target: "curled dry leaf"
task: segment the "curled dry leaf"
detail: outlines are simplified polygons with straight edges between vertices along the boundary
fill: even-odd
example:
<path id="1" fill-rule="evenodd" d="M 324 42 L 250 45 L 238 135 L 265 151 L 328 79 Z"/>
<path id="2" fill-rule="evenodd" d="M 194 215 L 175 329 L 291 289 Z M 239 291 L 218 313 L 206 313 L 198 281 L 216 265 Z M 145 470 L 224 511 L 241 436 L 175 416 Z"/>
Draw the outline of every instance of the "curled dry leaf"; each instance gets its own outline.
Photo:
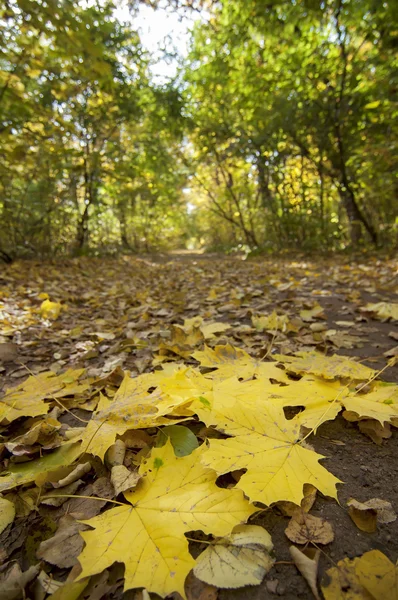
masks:
<path id="1" fill-rule="evenodd" d="M 324 519 L 307 514 L 302 509 L 297 509 L 290 521 L 288 526 L 285 531 L 286 536 L 293 542 L 299 544 L 306 544 L 310 542 L 318 544 L 328 544 L 334 540 L 334 533 L 331 524 Z"/>
<path id="2" fill-rule="evenodd" d="M 372 441 L 378 445 L 381 445 L 384 439 L 388 439 L 392 436 L 391 427 L 389 423 L 380 424 L 382 423 L 373 419 L 365 419 L 359 421 L 358 426 L 361 432 L 368 436 Z"/>
<path id="3" fill-rule="evenodd" d="M 124 460 L 126 452 L 126 446 L 122 440 L 117 439 L 113 445 L 107 450 L 105 457 L 105 462 L 109 468 L 114 467 L 118 465 L 123 465 Z"/>
<path id="4" fill-rule="evenodd" d="M 289 550 L 292 558 L 296 566 L 307 582 L 316 599 L 316 600 L 320 600 L 320 598 L 317 587 L 317 576 L 320 553 L 319 549 L 308 548 L 302 551 L 294 546 L 290 546 Z"/>
<path id="5" fill-rule="evenodd" d="M 377 523 L 387 524 L 393 522 L 398 518 L 394 511 L 390 502 L 377 498 L 371 499 L 363 503 L 351 498 L 347 503 L 349 510 L 349 515 L 357 527 L 362 531 L 371 533 L 377 530 Z"/>
<path id="6" fill-rule="evenodd" d="M 67 486 L 72 483 L 78 480 L 86 474 L 91 470 L 91 463 L 89 462 L 79 464 L 65 477 L 56 482 L 53 482 L 53 487 L 57 488 L 61 488 Z"/>
<path id="7" fill-rule="evenodd" d="M 193 573 L 201 580 L 219 588 L 238 588 L 247 585 L 259 585 L 266 574 L 273 566 L 275 560 L 270 556 L 273 546 L 271 537 L 267 531 L 260 526 L 252 525 L 237 525 L 231 534 L 214 542 L 198 557 Z"/>
<path id="8" fill-rule="evenodd" d="M 23 463 L 12 465 L 8 468 L 8 472 L 3 474 L 0 479 L 0 491 L 4 491 L 15 487 L 24 484 L 31 482 L 37 479 L 43 485 L 47 478 L 60 469 L 64 469 L 65 465 L 72 463 L 80 453 L 79 444 L 68 444 L 62 446 L 52 453 L 30 462 Z"/>

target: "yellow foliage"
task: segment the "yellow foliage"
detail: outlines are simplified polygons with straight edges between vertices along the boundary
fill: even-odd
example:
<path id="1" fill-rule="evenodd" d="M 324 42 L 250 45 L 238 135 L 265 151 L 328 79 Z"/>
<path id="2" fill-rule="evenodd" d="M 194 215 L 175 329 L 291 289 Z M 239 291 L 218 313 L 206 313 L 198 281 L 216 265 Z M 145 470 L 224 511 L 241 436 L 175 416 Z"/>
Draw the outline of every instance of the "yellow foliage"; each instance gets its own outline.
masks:
<path id="1" fill-rule="evenodd" d="M 96 411 L 81 436 L 82 444 L 82 452 L 88 452 L 96 455 L 103 459 L 106 451 L 114 442 L 118 434 L 122 434 L 129 429 L 136 429 L 157 426 L 165 423 L 161 418 L 170 413 L 177 407 L 182 405 L 187 401 L 184 397 L 178 395 L 174 397 L 167 396 L 157 389 L 151 393 L 147 391 L 152 385 L 153 379 L 151 375 L 142 375 L 133 379 L 127 372 L 122 382 L 112 401 L 102 395 Z"/>
<path id="2" fill-rule="evenodd" d="M 297 352 L 295 356 L 273 355 L 277 360 L 285 364 L 287 369 L 295 373 L 302 374 L 310 373 L 326 379 L 345 378 L 352 380 L 367 380 L 376 375 L 375 371 L 344 356 L 336 355 L 329 357 L 325 356 L 314 351 L 309 352 Z"/>
<path id="3" fill-rule="evenodd" d="M 386 320 L 390 319 L 394 321 L 398 321 L 398 303 L 378 302 L 380 303 L 370 303 L 361 309 L 362 312 L 369 312 L 374 314 L 377 319 L 382 320 Z"/>
<path id="4" fill-rule="evenodd" d="M 247 403 L 235 400 L 233 395 L 220 397 L 214 389 L 214 399 L 209 407 L 197 408 L 197 412 L 206 425 L 215 427 L 233 437 L 226 440 L 209 440 L 209 450 L 202 457 L 203 464 L 212 468 L 219 474 L 241 469 L 248 470 L 240 479 L 237 485 L 252 501 L 257 501 L 269 505 L 280 500 L 290 501 L 299 505 L 304 496 L 303 487 L 306 482 L 312 484 L 325 495 L 337 498 L 336 484 L 340 481 L 317 462 L 323 457 L 299 443 L 300 435 L 300 425 L 284 417 L 283 409 L 269 402 L 254 401 Z"/>
<path id="5" fill-rule="evenodd" d="M 205 450 L 202 446 L 188 456 L 177 458 L 169 441 L 165 446 L 153 450 L 150 457 L 140 468 L 139 473 L 142 477 L 134 491 L 124 494 L 129 504 L 114 508 L 85 522 L 96 530 L 82 532 L 86 545 L 79 559 L 83 570 L 79 579 L 101 572 L 116 561 L 122 562 L 126 565 L 124 590 L 142 587 L 163 597 L 177 591 L 185 598 L 184 586 L 185 578 L 195 563 L 188 550 L 188 542 L 184 534 L 189 531 L 200 529 L 206 533 L 221 536 L 229 534 L 235 526 L 247 520 L 256 509 L 247 502 L 240 491 L 223 489 L 216 486 L 216 473 L 201 466 L 200 459 Z"/>
<path id="6" fill-rule="evenodd" d="M 378 550 L 371 550 L 360 557 L 352 559 L 346 558 L 338 562 L 336 566 L 327 571 L 321 586 L 325 600 L 398 600 L 398 568 L 387 557 Z"/>
<path id="7" fill-rule="evenodd" d="M 61 398 L 84 393 L 89 387 L 89 381 L 78 381 L 85 372 L 85 369 L 70 369 L 59 376 L 50 371 L 28 377 L 22 384 L 8 390 L 6 394 L 0 401 L 0 422 L 4 421 L 9 423 L 22 416 L 36 416 L 46 414 L 49 409 L 49 404 L 44 402 L 45 399 Z"/>
<path id="8" fill-rule="evenodd" d="M 61 303 L 57 302 L 53 302 L 46 298 L 42 303 L 40 307 L 40 314 L 44 319 L 55 320 L 59 317 L 63 307 L 62 307 Z"/>

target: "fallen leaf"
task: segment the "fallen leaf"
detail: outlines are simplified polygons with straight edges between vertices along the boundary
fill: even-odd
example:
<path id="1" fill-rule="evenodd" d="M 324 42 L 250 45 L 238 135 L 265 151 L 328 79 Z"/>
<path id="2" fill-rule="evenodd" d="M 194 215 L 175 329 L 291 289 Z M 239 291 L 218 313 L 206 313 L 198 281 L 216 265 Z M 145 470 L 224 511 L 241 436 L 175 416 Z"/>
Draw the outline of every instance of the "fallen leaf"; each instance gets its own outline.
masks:
<path id="1" fill-rule="evenodd" d="M 126 447 L 125 443 L 121 440 L 117 439 L 113 445 L 108 448 L 105 458 L 105 464 L 110 468 L 114 467 L 118 465 L 123 465 L 126 453 Z"/>
<path id="2" fill-rule="evenodd" d="M 317 489 L 312 485 L 308 484 L 304 484 L 303 491 L 303 498 L 300 504 L 302 510 L 307 513 L 310 511 L 316 499 Z M 298 507 L 297 505 L 291 502 L 283 501 L 278 501 L 275 506 L 286 516 L 292 517 Z"/>
<path id="3" fill-rule="evenodd" d="M 55 490 L 51 490 L 48 494 L 44 494 L 40 498 L 40 503 L 50 506 L 59 507 L 63 505 L 68 499 L 67 495 L 74 495 L 78 489 L 83 483 L 83 480 L 77 480 L 64 487 Z"/>
<path id="4" fill-rule="evenodd" d="M 376 375 L 375 371 L 346 357 L 338 355 L 327 357 L 314 351 L 312 352 L 297 352 L 295 356 L 274 355 L 274 358 L 287 365 L 288 370 L 296 373 L 303 374 L 310 373 L 325 379 L 346 378 L 353 380 L 367 380 Z"/>
<path id="5" fill-rule="evenodd" d="M 184 581 L 195 562 L 188 552 L 188 542 L 183 533 L 200 528 L 206 533 L 220 536 L 229 534 L 234 526 L 247 519 L 256 509 L 247 502 L 240 491 L 220 489 L 215 485 L 216 473 L 201 466 L 200 459 L 204 448 L 199 448 L 189 455 L 181 458 L 175 456 L 172 445 L 169 441 L 164 447 L 153 449 L 150 457 L 140 468 L 139 472 L 142 478 L 135 491 L 127 492 L 125 496 L 129 504 L 113 508 L 85 523 L 95 529 L 81 533 L 86 545 L 79 559 L 83 569 L 79 579 L 100 572 L 118 560 L 126 565 L 124 590 L 142 587 L 163 597 L 176 590 L 184 597 Z"/>
<path id="6" fill-rule="evenodd" d="M 334 539 L 334 533 L 331 524 L 326 520 L 306 513 L 300 509 L 297 509 L 290 521 L 288 526 L 285 531 L 286 536 L 293 542 L 299 544 L 304 544 L 311 543 L 324 545 L 331 543 Z"/>
<path id="7" fill-rule="evenodd" d="M 318 548 L 317 550 L 310 548 L 304 550 L 300 550 L 294 546 L 290 546 L 289 550 L 292 558 L 296 566 L 307 582 L 316 599 L 317 600 L 321 600 L 319 594 L 317 586 L 317 577 L 320 554 L 320 550 Z"/>
<path id="8" fill-rule="evenodd" d="M 81 454 L 79 444 L 66 444 L 53 452 L 35 460 L 19 464 L 11 465 L 8 470 L 0 475 L 0 491 L 4 491 L 15 487 L 24 484 L 34 481 L 36 477 L 56 471 L 61 466 L 67 465 L 71 463 Z"/>
<path id="9" fill-rule="evenodd" d="M 377 319 L 385 321 L 390 319 L 394 321 L 398 321 L 398 303 L 378 302 L 380 303 L 368 303 L 365 307 L 360 308 L 361 312 L 373 314 Z"/>
<path id="10" fill-rule="evenodd" d="M 369 500 L 363 503 L 352 498 L 347 501 L 350 517 L 359 529 L 366 532 L 371 533 L 377 530 L 377 522 L 384 524 L 394 522 L 397 518 L 390 502 L 375 498 Z"/>
<path id="11" fill-rule="evenodd" d="M 42 303 L 40 307 L 40 312 L 41 316 L 45 319 L 54 320 L 58 319 L 63 308 L 60 302 L 53 302 L 46 298 Z"/>
<path id="12" fill-rule="evenodd" d="M 53 487 L 58 488 L 62 488 L 71 484 L 78 480 L 90 471 L 92 467 L 90 462 L 84 462 L 86 463 L 81 463 L 76 466 L 67 476 L 62 478 L 55 482 L 53 482 Z"/>
<path id="13" fill-rule="evenodd" d="M 379 421 L 372 419 L 365 419 L 358 422 L 358 426 L 361 432 L 368 436 L 372 441 L 378 445 L 381 445 L 384 439 L 389 439 L 392 435 L 390 424 L 388 423 L 381 424 Z"/>
<path id="14" fill-rule="evenodd" d="M 0 580 L 1 600 L 19 600 L 20 598 L 25 596 L 24 591 L 26 585 L 32 581 L 38 574 L 40 570 L 40 566 L 38 565 L 30 567 L 27 571 L 23 572 L 17 562 L 12 561 L 0 567 Z"/>
<path id="15" fill-rule="evenodd" d="M 0 534 L 13 522 L 15 515 L 15 508 L 14 504 L 10 501 L 4 498 L 0 497 Z"/>
<path id="16" fill-rule="evenodd" d="M 338 562 L 336 567 L 329 569 L 325 574 L 322 580 L 321 587 L 325 600 L 334 600 L 338 599 L 351 600 L 396 600 L 398 596 L 398 589 L 397 585 L 398 579 L 397 568 L 387 557 L 377 550 L 371 550 L 360 557 L 352 559 L 346 558 Z"/>
<path id="17" fill-rule="evenodd" d="M 218 589 L 213 586 L 209 585 L 204 582 L 200 580 L 194 575 L 192 570 L 188 575 L 185 584 L 185 592 L 188 600 L 217 600 L 218 596 Z M 148 593 L 148 600 L 150 600 Z"/>
<path id="18" fill-rule="evenodd" d="M 9 423 L 23 416 L 36 416 L 46 414 L 50 407 L 49 403 L 43 401 L 47 399 L 62 398 L 69 395 L 80 394 L 90 388 L 89 382 L 78 382 L 85 372 L 85 368 L 84 369 L 69 370 L 60 375 L 56 375 L 51 371 L 28 377 L 24 382 L 16 387 L 8 389 L 5 395 L 0 400 L 0 420 Z"/>
<path id="19" fill-rule="evenodd" d="M 212 425 L 233 437 L 226 440 L 209 439 L 209 450 L 203 454 L 202 460 L 203 464 L 215 470 L 219 475 L 239 469 L 248 470 L 240 479 L 237 485 L 252 501 L 257 501 L 269 505 L 282 499 L 300 505 L 303 495 L 303 485 L 309 483 L 317 487 L 323 494 L 337 498 L 336 485 L 339 480 L 323 468 L 318 461 L 323 457 L 297 443 L 300 437 L 300 426 L 290 420 L 285 419 L 282 408 L 274 406 L 271 402 L 257 401 L 253 400 L 249 403 L 235 401 L 233 393 L 220 395 L 214 390 L 214 399 L 210 409 L 203 409 L 197 406 L 196 410 L 203 422 L 208 426 Z M 241 383 L 242 388 L 247 384 Z"/>
<path id="20" fill-rule="evenodd" d="M 147 391 L 153 383 L 153 378 L 145 374 L 135 378 L 131 378 L 128 372 L 112 401 L 102 395 L 97 409 L 81 436 L 82 442 L 82 452 L 92 453 L 103 459 L 106 451 L 115 441 L 117 434 L 121 435 L 129 429 L 142 428 L 154 426 L 164 423 L 158 419 L 180 405 L 187 401 L 179 397 L 169 397 L 156 390 L 151 393 Z"/>
<path id="21" fill-rule="evenodd" d="M 299 314 L 300 314 L 301 319 L 306 322 L 311 322 L 315 320 L 313 319 L 326 319 L 323 308 L 319 303 L 315 303 L 313 307 L 311 309 L 305 310 L 301 310 Z"/>
<path id="22" fill-rule="evenodd" d="M 117 495 L 120 493 L 135 487 L 141 478 L 138 472 L 133 472 L 128 469 L 123 465 L 115 465 L 111 471 L 111 482 L 115 490 L 115 494 Z"/>
<path id="23" fill-rule="evenodd" d="M 156 442 L 156 447 L 162 447 L 169 438 L 174 449 L 176 456 L 180 457 L 190 455 L 198 446 L 198 440 L 192 431 L 186 427 L 178 425 L 170 425 L 159 430 Z"/>
<path id="24" fill-rule="evenodd" d="M 69 568 L 77 564 L 77 558 L 83 548 L 84 542 L 79 532 L 88 529 L 87 525 L 77 522 L 71 515 L 66 515 L 60 519 L 58 528 L 54 536 L 40 543 L 37 553 L 37 557 L 61 568 Z"/>
<path id="25" fill-rule="evenodd" d="M 269 533 L 260 526 L 252 525 L 238 525 L 229 535 L 214 542 L 197 558 L 194 570 L 195 575 L 203 581 L 219 588 L 238 588 L 247 585 L 259 585 L 266 574 L 272 567 L 275 560 L 270 556 L 273 546 Z"/>

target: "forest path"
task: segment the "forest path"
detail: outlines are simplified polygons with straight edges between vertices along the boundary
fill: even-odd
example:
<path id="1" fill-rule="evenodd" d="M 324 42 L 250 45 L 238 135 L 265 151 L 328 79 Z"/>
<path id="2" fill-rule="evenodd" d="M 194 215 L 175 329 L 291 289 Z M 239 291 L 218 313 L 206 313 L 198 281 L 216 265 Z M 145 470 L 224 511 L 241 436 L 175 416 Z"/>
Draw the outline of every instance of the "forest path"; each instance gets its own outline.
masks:
<path id="1" fill-rule="evenodd" d="M 336 353 L 354 357 L 375 369 L 383 368 L 394 353 L 398 336 L 396 324 L 363 309 L 369 303 L 396 302 L 396 263 L 370 257 L 359 261 L 289 258 L 244 260 L 240 257 L 180 253 L 176 255 L 134 257 L 126 256 L 115 259 L 74 259 L 46 263 L 20 261 L 4 268 L 0 275 L 3 293 L 1 304 L 3 387 L 17 385 L 30 373 L 38 374 L 49 369 L 58 373 L 69 367 L 83 367 L 93 377 L 105 377 L 118 368 L 130 370 L 133 375 L 152 371 L 155 365 L 166 361 L 182 361 L 188 364 L 196 364 L 189 356 L 203 345 L 203 337 L 177 332 L 172 326 L 197 317 L 199 323 L 220 323 L 230 327 L 205 339 L 210 346 L 229 343 L 242 348 L 257 359 L 315 349 L 328 355 Z M 308 440 L 318 453 L 328 457 L 328 469 L 346 484 L 338 487 L 340 504 L 319 494 L 310 514 L 329 520 L 336 536 L 322 554 L 320 568 L 323 572 L 345 556 L 355 556 L 377 547 L 395 562 L 398 555 L 398 522 L 382 525 L 373 533 L 360 532 L 349 517 L 345 502 L 351 497 L 363 501 L 376 497 L 389 501 L 398 509 L 398 434 L 392 427 L 390 438 L 377 445 L 360 431 L 357 424 L 340 417 L 324 424 Z M 218 591 L 219 600 L 259 600 L 276 598 L 275 594 L 287 600 L 313 597 L 295 566 L 282 562 L 291 560 L 285 531 L 288 521 L 277 508 L 262 513 L 254 522 L 262 525 L 271 533 L 278 563 L 260 587 Z M 44 319 L 42 310 L 43 294 L 62 308 L 57 319 Z M 398 382 L 397 366 L 383 372 L 383 380 Z M 254 327 L 255 318 L 269 316 L 268 325 Z M 19 558 L 23 555 L 23 548 L 17 544 L 11 556 Z M 28 521 L 26 535 L 31 535 L 38 522 Z M 290 332 L 273 311 L 292 326 Z M 80 425 L 69 415 L 69 424 Z M 186 332 L 193 324 L 185 322 Z"/>

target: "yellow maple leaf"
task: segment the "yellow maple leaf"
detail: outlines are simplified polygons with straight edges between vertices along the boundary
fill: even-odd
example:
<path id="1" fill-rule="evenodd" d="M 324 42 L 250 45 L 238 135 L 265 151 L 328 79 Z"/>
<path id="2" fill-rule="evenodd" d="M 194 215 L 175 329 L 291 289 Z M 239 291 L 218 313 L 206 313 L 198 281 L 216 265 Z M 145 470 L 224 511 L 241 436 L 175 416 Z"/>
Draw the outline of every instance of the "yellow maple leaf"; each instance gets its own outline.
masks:
<path id="1" fill-rule="evenodd" d="M 176 325 L 172 325 L 170 331 L 170 338 L 160 342 L 159 347 L 160 354 L 171 352 L 183 358 L 188 358 L 192 352 L 192 348 L 204 341 L 204 337 L 200 327 L 193 327 L 188 333 L 182 326 Z"/>
<path id="2" fill-rule="evenodd" d="M 386 422 L 390 422 L 398 418 L 398 386 L 394 385 L 384 387 L 377 384 L 373 391 L 365 394 L 350 394 L 342 401 L 346 409 L 355 413 L 360 417 L 378 420 L 382 425 Z"/>
<path id="3" fill-rule="evenodd" d="M 300 374 L 310 373 L 326 379 L 343 378 L 347 378 L 353 380 L 367 380 L 376 375 L 376 371 L 352 360 L 344 356 L 336 355 L 327 357 L 315 351 L 308 352 L 297 352 L 295 356 L 277 355 L 273 355 L 277 360 L 287 365 L 288 370 Z"/>
<path id="4" fill-rule="evenodd" d="M 369 303 L 364 307 L 360 309 L 363 312 L 368 312 L 372 313 L 380 320 L 386 320 L 390 319 L 394 321 L 398 321 L 398 303 L 378 302 L 380 303 Z"/>
<path id="5" fill-rule="evenodd" d="M 293 419 L 307 428 L 316 428 L 325 421 L 333 420 L 343 408 L 357 414 L 359 418 L 375 419 L 381 423 L 390 422 L 394 419 L 398 419 L 398 387 L 394 384 L 387 384 L 380 382 L 375 383 L 373 391 L 365 394 L 350 391 L 347 386 L 343 386 L 337 381 L 327 381 L 311 376 L 305 376 L 297 382 L 290 382 L 291 385 L 276 388 L 272 400 L 275 404 L 285 407 L 291 406 L 296 407 L 301 406 L 305 409 Z"/>
<path id="6" fill-rule="evenodd" d="M 42 303 L 40 307 L 40 312 L 41 316 L 45 319 L 54 320 L 58 319 L 63 308 L 60 302 L 53 302 L 46 298 Z"/>
<path id="7" fill-rule="evenodd" d="M 200 447 L 188 456 L 177 458 L 170 442 L 161 448 L 153 449 L 150 457 L 140 468 L 139 473 L 142 477 L 134 491 L 124 493 L 128 504 L 111 509 L 100 515 L 84 522 L 96 530 L 80 532 L 86 543 L 86 547 L 78 558 L 82 568 L 79 579 L 101 572 L 116 561 L 126 563 L 124 591 L 133 588 L 142 587 L 163 597 L 173 592 L 179 592 L 185 599 L 184 580 L 195 563 L 188 550 L 188 542 L 184 534 L 189 531 L 200 529 L 206 533 L 221 536 L 229 534 L 235 526 L 247 520 L 256 510 L 244 497 L 240 490 L 228 490 L 217 487 L 215 473 L 199 464 L 204 448 Z"/>
<path id="8" fill-rule="evenodd" d="M 287 315 L 278 315 L 274 310 L 271 315 L 265 316 L 252 316 L 252 323 L 256 330 L 260 332 L 265 331 L 279 331 L 284 332 L 293 331 L 297 331 L 297 327 L 292 325 Z"/>
<path id="9" fill-rule="evenodd" d="M 144 428 L 164 424 L 162 417 L 170 413 L 177 407 L 183 405 L 187 400 L 181 396 L 171 397 L 163 393 L 158 389 L 151 393 L 147 392 L 154 380 L 149 373 L 132 379 L 127 372 L 120 387 L 112 400 L 102 396 L 98 405 L 97 410 L 81 435 L 82 445 L 81 450 L 98 456 L 103 459 L 106 451 L 114 442 L 118 434 L 123 434 L 126 430 Z"/>
<path id="10" fill-rule="evenodd" d="M 284 417 L 283 409 L 270 402 L 259 401 L 247 403 L 235 400 L 233 396 L 219 397 L 215 388 L 213 403 L 209 402 L 210 407 L 196 408 L 199 417 L 209 426 L 213 426 L 233 437 L 226 440 L 210 440 L 209 449 L 202 457 L 203 464 L 214 469 L 219 474 L 244 469 L 248 470 L 241 478 L 237 485 L 252 501 L 258 501 L 268 505 L 281 500 L 290 501 L 299 505 L 304 496 L 303 489 L 305 483 L 312 484 L 325 495 L 337 498 L 336 484 L 340 481 L 317 462 L 324 457 L 299 444 L 300 432 L 300 425 Z"/>
<path id="11" fill-rule="evenodd" d="M 321 588 L 326 600 L 398 600 L 398 565 L 394 565 L 385 555 L 378 550 L 371 550 L 360 557 L 352 559 L 346 558 L 338 562 L 337 566 L 328 570 L 322 582 Z"/>
<path id="12" fill-rule="evenodd" d="M 311 376 L 305 376 L 297 382 L 290 381 L 290 385 L 274 388 L 274 393 L 273 402 L 281 406 L 286 407 L 290 406 L 294 407 L 303 406 L 304 410 L 293 419 L 309 429 L 316 428 L 324 422 L 329 420 L 333 420 L 342 409 L 342 400 L 346 397 L 349 392 L 347 386 L 342 386 L 339 382 L 327 381 Z"/>
<path id="13" fill-rule="evenodd" d="M 185 401 L 195 398 L 210 392 L 212 389 L 212 381 L 205 377 L 198 371 L 189 367 L 184 367 L 176 370 L 168 376 L 162 375 L 161 371 L 159 375 L 154 374 L 154 381 L 156 381 L 158 389 L 173 398 L 178 398 Z"/>
<path id="14" fill-rule="evenodd" d="M 251 379 L 254 375 L 275 379 L 282 382 L 288 380 L 283 370 L 277 367 L 277 362 L 266 362 L 254 359 L 245 351 L 227 344 L 228 345 L 219 345 L 212 349 L 206 346 L 203 351 L 196 351 L 191 355 L 204 367 L 218 369 L 212 373 L 205 375 L 214 379 L 226 379 L 234 376 L 244 379 Z"/>
<path id="15" fill-rule="evenodd" d="M 6 394 L 0 400 L 0 422 L 4 420 L 9 423 L 22 416 L 36 416 L 46 414 L 49 409 L 49 404 L 43 401 L 47 399 L 58 398 L 80 394 L 89 389 L 90 385 L 89 381 L 78 381 L 85 372 L 85 369 L 79 369 L 73 370 L 71 369 L 60 375 L 56 375 L 51 371 L 28 377 L 24 382 L 17 386 L 8 390 Z"/>

